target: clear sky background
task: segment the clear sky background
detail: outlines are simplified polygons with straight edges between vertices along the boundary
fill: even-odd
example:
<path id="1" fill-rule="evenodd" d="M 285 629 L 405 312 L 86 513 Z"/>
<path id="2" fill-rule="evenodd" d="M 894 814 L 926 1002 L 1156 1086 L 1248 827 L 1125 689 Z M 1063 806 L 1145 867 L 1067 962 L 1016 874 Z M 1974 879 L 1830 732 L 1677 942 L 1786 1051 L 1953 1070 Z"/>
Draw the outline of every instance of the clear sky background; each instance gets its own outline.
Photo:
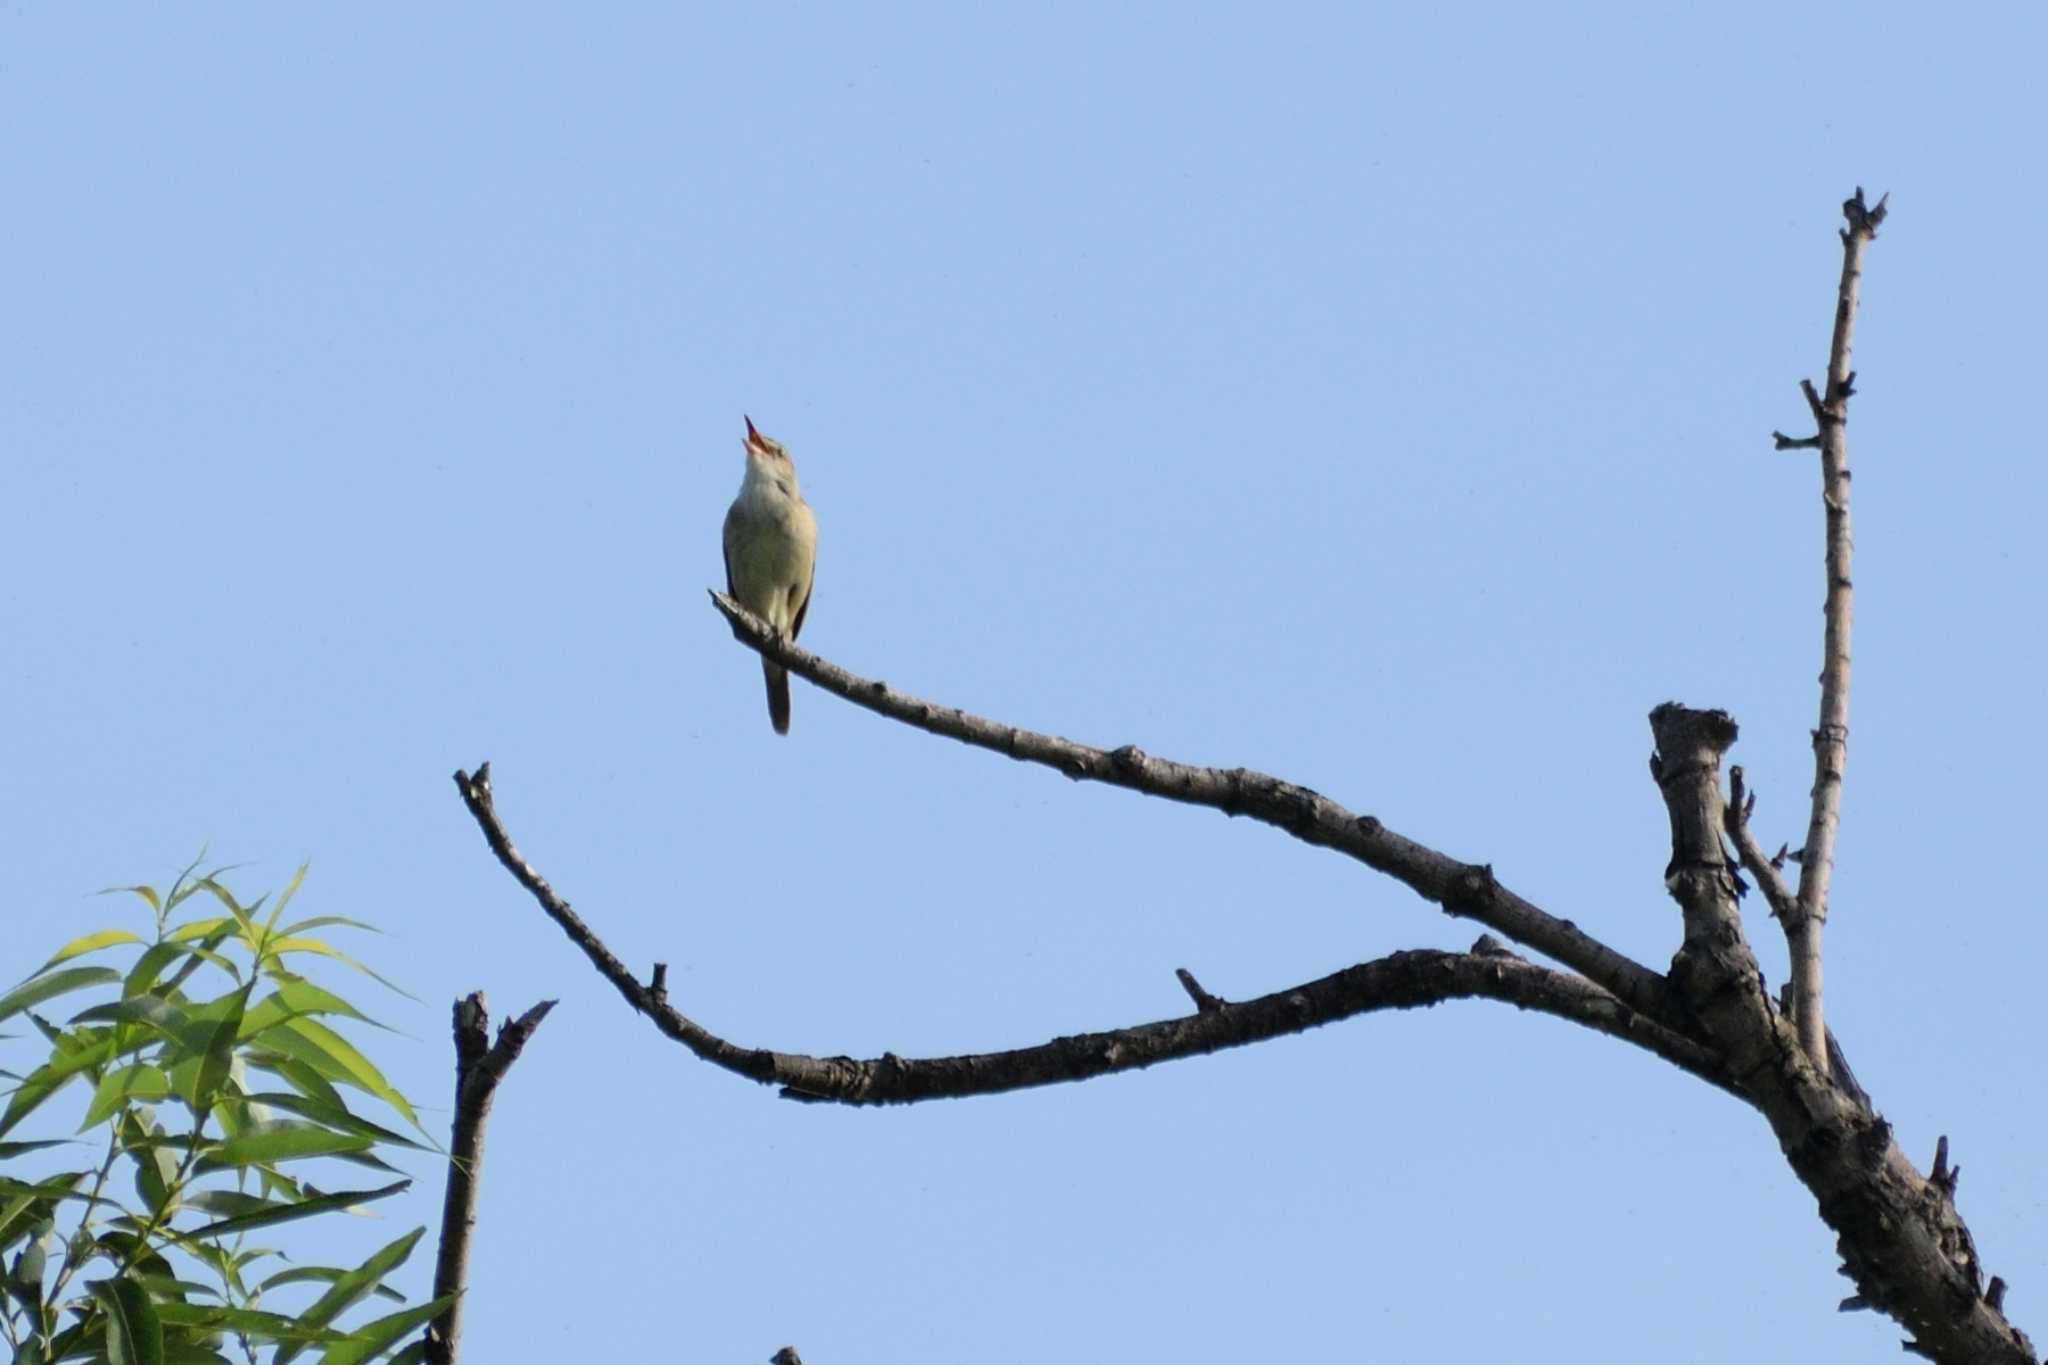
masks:
<path id="1" fill-rule="evenodd" d="M 302 907 L 375 920 L 390 936 L 352 945 L 421 999 L 371 999 L 405 1035 L 366 1041 L 440 1130 L 450 1085 L 449 1002 L 482 987 L 500 1013 L 560 998 L 494 1111 L 467 1339 L 474 1359 L 758 1361 L 790 1341 L 812 1362 L 1896 1359 L 1898 1328 L 1839 1314 L 1832 1240 L 1756 1114 L 1614 1041 L 1489 1003 L 1459 1003 L 1078 1086 L 881 1112 L 798 1106 L 694 1060 L 632 1014 L 490 858 L 448 777 L 486 758 L 520 845 L 629 962 L 668 961 L 675 1004 L 738 1042 L 832 1055 L 980 1051 L 1185 1012 L 1173 967 L 1240 998 L 1408 946 L 1466 947 L 1477 935 L 1378 875 L 1261 826 L 1083 785 L 900 728 L 795 683 L 793 735 L 770 733 L 757 670 L 708 605 L 745 412 L 791 447 L 823 532 L 807 645 L 912 692 L 1080 740 L 1284 774 L 1460 858 L 1659 967 L 1679 942 L 1645 713 L 1666 698 L 1732 710 L 1771 846 L 1804 829 L 1822 586 L 1817 472 L 1768 433 L 1811 429 L 1796 381 L 1823 372 L 1846 193 L 1891 191 L 1894 211 L 1869 259 L 1851 434 L 1858 547 L 1853 732 L 1829 958 L 1831 1022 L 1915 1160 L 1952 1136 L 1965 1214 L 2019 1324 L 2048 1337 L 2037 857 L 2043 590 L 2041 8 L 1698 6 L 684 6 L 8 7 L 0 19 L 0 849 L 8 870 L 7 982 L 84 928 L 144 918 L 97 887 L 168 879 L 203 847 L 253 896 L 312 860 Z M 320 1249 L 349 1260 L 438 1212 L 442 1172 L 422 1160 L 414 1193 Z M 1751 930 L 1774 983 L 1783 943 L 1752 907 Z"/>

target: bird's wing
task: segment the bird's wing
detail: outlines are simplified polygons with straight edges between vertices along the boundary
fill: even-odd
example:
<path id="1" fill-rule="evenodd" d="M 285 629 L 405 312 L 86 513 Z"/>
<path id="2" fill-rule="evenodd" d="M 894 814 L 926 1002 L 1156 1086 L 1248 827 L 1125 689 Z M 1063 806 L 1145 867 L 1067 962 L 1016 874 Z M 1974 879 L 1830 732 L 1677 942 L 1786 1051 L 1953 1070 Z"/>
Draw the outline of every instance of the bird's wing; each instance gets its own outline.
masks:
<path id="1" fill-rule="evenodd" d="M 727 594 L 736 598 L 732 558 L 735 535 L 735 521 L 739 505 L 736 503 L 729 507 L 722 529 L 722 549 L 727 575 Z"/>
<path id="2" fill-rule="evenodd" d="M 815 557 L 814 555 L 810 579 L 806 582 L 802 601 L 797 608 L 790 631 L 790 639 L 794 641 L 800 632 L 805 620 L 815 579 Z"/>

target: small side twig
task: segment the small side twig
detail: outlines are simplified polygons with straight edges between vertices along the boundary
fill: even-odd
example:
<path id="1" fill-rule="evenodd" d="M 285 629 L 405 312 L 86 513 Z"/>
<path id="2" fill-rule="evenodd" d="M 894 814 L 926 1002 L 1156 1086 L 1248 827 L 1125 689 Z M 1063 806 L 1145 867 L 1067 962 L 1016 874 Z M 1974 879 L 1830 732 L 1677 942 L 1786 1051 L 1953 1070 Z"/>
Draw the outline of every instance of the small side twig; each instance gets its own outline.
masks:
<path id="1" fill-rule="evenodd" d="M 517 1018 L 502 1025 L 495 1044 L 488 1039 L 489 1014 L 484 995 L 479 990 L 457 1001 L 454 1007 L 454 1036 L 457 1056 L 454 1121 L 434 1290 L 435 1298 L 449 1298 L 449 1305 L 427 1330 L 424 1359 L 431 1365 L 454 1365 L 458 1357 L 469 1253 L 475 1224 L 485 1127 L 496 1088 L 556 1002 L 542 1001 Z"/>
<path id="2" fill-rule="evenodd" d="M 1929 1179 L 1930 1183 L 1937 1187 L 1952 1201 L 1959 1183 L 1960 1167 L 1949 1165 L 1949 1139 L 1945 1134 L 1938 1137 L 1936 1153 Z"/>
<path id="3" fill-rule="evenodd" d="M 1766 855 L 1756 840 L 1750 826 L 1750 819 L 1755 807 L 1755 794 L 1746 788 L 1744 770 L 1739 764 L 1730 768 L 1731 799 L 1727 811 L 1727 828 L 1742 867 L 1754 877 L 1773 915 L 1788 924 L 1797 911 L 1796 896 L 1780 874 L 1780 860 Z"/>
<path id="4" fill-rule="evenodd" d="M 1198 1013 L 1207 1013 L 1223 1007 L 1227 1002 L 1207 992 L 1187 968 L 1175 968 L 1175 975 L 1196 1006 Z"/>

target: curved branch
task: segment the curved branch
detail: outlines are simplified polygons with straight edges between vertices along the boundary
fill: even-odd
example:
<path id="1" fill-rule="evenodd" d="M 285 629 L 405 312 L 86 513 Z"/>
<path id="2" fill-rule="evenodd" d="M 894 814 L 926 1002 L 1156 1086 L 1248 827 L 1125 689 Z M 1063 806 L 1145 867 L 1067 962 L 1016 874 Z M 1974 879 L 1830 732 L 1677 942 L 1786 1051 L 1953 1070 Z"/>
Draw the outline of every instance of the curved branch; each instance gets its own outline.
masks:
<path id="1" fill-rule="evenodd" d="M 925 1059 L 820 1057 L 739 1046 L 713 1034 L 669 1005 L 659 965 L 650 983 L 639 982 L 512 844 L 495 812 L 487 763 L 474 775 L 454 774 L 462 798 L 500 861 L 633 1007 L 648 1015 L 658 1029 L 706 1061 L 753 1080 L 782 1086 L 784 1098 L 868 1106 L 961 1097 L 1076 1081 L 1259 1042 L 1379 1010 L 1427 1006 L 1458 998 L 1489 998 L 1562 1018 L 1633 1044 L 1733 1094 L 1741 1094 L 1712 1050 L 1647 1018 L 1590 981 L 1521 959 L 1483 938 L 1469 954 L 1415 949 L 1357 965 L 1304 984 L 1251 1000 L 1231 1003 L 1200 992 L 1196 1014 L 1114 1030 L 1056 1038 L 1042 1045 L 994 1053 Z"/>
<path id="2" fill-rule="evenodd" d="M 1133 746 L 1105 750 L 1017 727 L 904 694 L 879 681 L 862 678 L 790 642 L 724 593 L 712 591 L 709 596 L 743 643 L 831 693 L 878 714 L 929 732 L 1054 769 L 1072 779 L 1096 781 L 1257 820 L 1313 845 L 1334 849 L 1400 881 L 1453 916 L 1471 918 L 1578 972 L 1634 1010 L 1683 1035 L 1693 1026 L 1671 1003 L 1664 977 L 1501 886 L 1487 864 L 1466 864 L 1391 831 L 1374 817 L 1357 815 L 1308 788 L 1245 768 L 1205 768 L 1150 756 Z"/>

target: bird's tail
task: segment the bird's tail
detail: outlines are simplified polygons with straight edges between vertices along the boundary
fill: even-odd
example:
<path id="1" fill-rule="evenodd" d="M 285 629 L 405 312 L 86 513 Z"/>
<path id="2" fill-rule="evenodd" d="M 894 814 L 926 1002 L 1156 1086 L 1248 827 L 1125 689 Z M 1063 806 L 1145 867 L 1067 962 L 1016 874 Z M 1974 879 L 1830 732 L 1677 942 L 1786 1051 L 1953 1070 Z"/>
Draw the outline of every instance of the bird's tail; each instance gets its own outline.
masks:
<path id="1" fill-rule="evenodd" d="M 776 733 L 786 735 L 790 725 L 790 695 L 787 670 L 781 665 L 764 660 L 763 667 L 771 722 Z"/>

